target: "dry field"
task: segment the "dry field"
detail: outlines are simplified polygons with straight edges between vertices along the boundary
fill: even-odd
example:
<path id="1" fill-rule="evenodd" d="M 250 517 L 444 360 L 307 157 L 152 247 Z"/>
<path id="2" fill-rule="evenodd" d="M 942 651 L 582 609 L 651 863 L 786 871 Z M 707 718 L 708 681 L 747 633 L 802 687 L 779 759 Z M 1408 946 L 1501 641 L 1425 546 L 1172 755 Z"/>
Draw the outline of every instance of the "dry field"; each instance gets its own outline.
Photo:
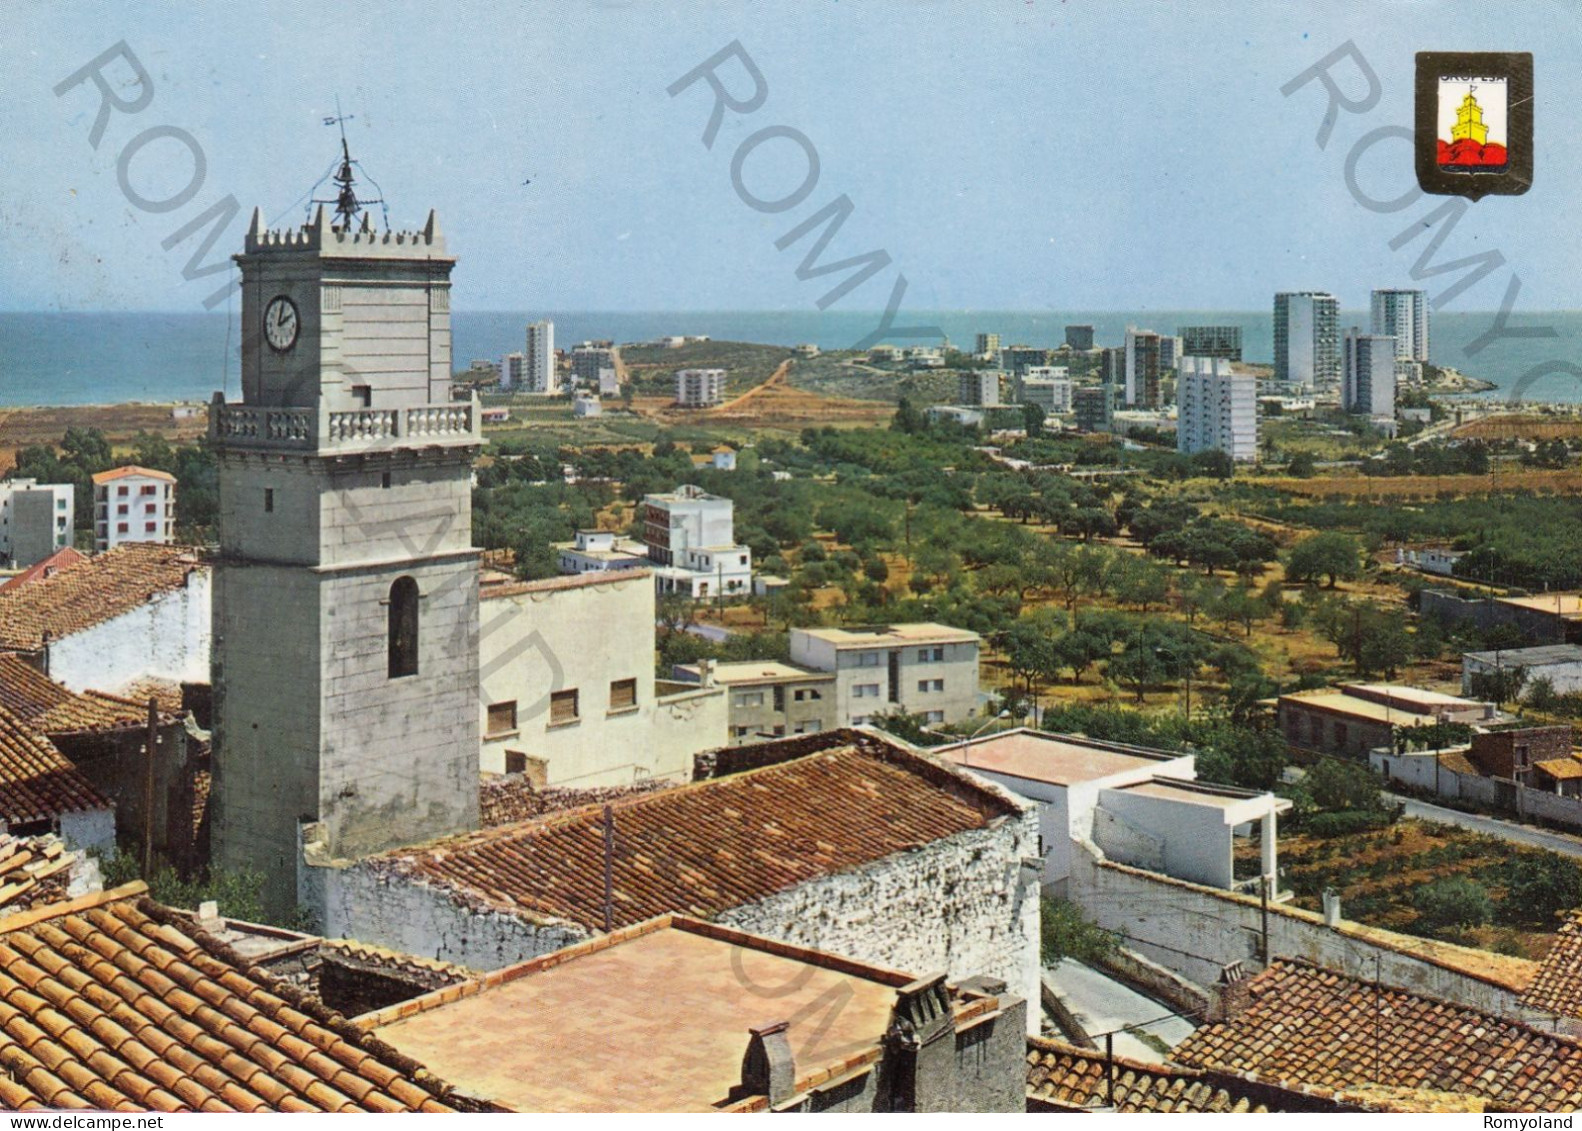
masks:
<path id="1" fill-rule="evenodd" d="M 59 444 L 68 427 L 99 428 L 119 452 L 140 432 L 158 433 L 172 442 L 194 440 L 206 433 L 208 415 L 201 411 L 196 418 L 177 421 L 172 418 L 173 405 L 124 404 L 100 406 L 0 408 L 0 473 L 13 466 L 17 449 L 38 444 Z"/>
<path id="2" fill-rule="evenodd" d="M 1545 494 L 1571 494 L 1582 492 L 1582 469 L 1548 470 L 1510 470 L 1500 467 L 1491 475 L 1466 475 L 1371 477 L 1358 475 L 1318 476 L 1311 478 L 1274 478 L 1259 480 L 1259 484 L 1300 497 L 1312 498 L 1341 497 L 1353 500 L 1413 499 L 1430 500 L 1442 497 L 1466 497 L 1518 491 Z"/>

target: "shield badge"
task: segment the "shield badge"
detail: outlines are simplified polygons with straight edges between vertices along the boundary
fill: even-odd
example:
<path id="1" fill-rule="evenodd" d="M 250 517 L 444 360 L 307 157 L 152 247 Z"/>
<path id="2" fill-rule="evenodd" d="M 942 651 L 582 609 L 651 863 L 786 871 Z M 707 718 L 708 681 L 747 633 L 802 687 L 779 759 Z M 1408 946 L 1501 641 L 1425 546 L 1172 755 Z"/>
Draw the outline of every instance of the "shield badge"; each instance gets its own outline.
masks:
<path id="1" fill-rule="evenodd" d="M 1514 52 L 1421 52 L 1416 55 L 1415 160 L 1418 181 L 1423 190 L 1432 194 L 1466 196 L 1474 201 L 1486 195 L 1518 195 L 1526 192 L 1533 177 L 1533 71 L 1531 54 Z"/>

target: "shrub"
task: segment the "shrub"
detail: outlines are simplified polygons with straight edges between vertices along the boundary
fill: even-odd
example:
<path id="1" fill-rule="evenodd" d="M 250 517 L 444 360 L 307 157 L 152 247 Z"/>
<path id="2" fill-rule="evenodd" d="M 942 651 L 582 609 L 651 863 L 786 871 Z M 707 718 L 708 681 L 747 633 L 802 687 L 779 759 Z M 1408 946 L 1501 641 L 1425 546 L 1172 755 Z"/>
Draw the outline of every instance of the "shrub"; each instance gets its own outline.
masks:
<path id="1" fill-rule="evenodd" d="M 1118 948 L 1119 941 L 1117 936 L 1084 918 L 1079 908 L 1069 901 L 1057 899 L 1044 899 L 1040 906 L 1041 929 L 1041 961 L 1046 967 L 1068 957 L 1085 962 L 1092 962 L 1103 958 Z"/>
<path id="2" fill-rule="evenodd" d="M 1305 830 L 1317 837 L 1324 838 L 1340 837 L 1387 827 L 1391 820 L 1389 812 L 1377 811 L 1346 810 L 1342 811 L 1316 813 L 1305 821 Z"/>
<path id="3" fill-rule="evenodd" d="M 1493 917 L 1493 903 L 1486 889 L 1467 877 L 1455 876 L 1432 881 L 1418 890 L 1412 900 L 1414 909 L 1419 913 L 1419 927 L 1433 931 L 1474 927 L 1488 923 Z"/>

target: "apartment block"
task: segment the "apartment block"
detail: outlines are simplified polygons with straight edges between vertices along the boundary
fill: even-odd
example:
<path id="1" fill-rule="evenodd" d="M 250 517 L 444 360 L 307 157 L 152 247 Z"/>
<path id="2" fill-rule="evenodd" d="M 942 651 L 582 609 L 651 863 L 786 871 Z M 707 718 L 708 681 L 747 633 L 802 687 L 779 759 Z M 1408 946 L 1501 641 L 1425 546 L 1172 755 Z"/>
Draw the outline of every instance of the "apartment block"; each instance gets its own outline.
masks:
<path id="1" fill-rule="evenodd" d="M 996 406 L 1000 404 L 1000 384 L 1002 373 L 998 370 L 965 370 L 958 377 L 958 403 L 968 406 L 981 407 Z"/>
<path id="2" fill-rule="evenodd" d="M 727 372 L 723 369 L 712 368 L 708 369 L 685 369 L 676 372 L 676 402 L 680 407 L 699 408 L 715 406 L 723 402 Z"/>
<path id="3" fill-rule="evenodd" d="M 1239 462 L 1255 462 L 1258 454 L 1258 411 L 1256 377 L 1232 374 L 1230 362 L 1217 358 L 1184 357 L 1178 373 L 1177 395 L 1178 407 L 1177 450 L 1185 454 L 1214 450 L 1223 451 Z"/>
<path id="4" fill-rule="evenodd" d="M 1074 324 L 1065 326 L 1065 344 L 1074 350 L 1086 351 L 1094 348 L 1094 327 L 1089 324 Z"/>
<path id="5" fill-rule="evenodd" d="M 0 561 L 18 569 L 31 566 L 72 545 L 75 489 L 71 484 L 40 484 L 34 479 L 0 480 Z"/>
<path id="6" fill-rule="evenodd" d="M 838 726 L 867 724 L 877 715 L 901 712 L 920 716 L 932 724 L 955 723 L 971 716 L 977 708 L 980 638 L 976 633 L 931 622 L 859 628 L 794 628 L 790 634 L 791 661 L 803 667 L 835 674 L 835 712 Z"/>
<path id="7" fill-rule="evenodd" d="M 1334 296 L 1324 292 L 1284 292 L 1275 294 L 1273 330 L 1274 360 L 1274 381 L 1299 386 L 1309 390 L 1332 390 L 1339 384 L 1340 372 L 1338 341 L 1338 302 Z"/>
<path id="8" fill-rule="evenodd" d="M 1242 328 L 1238 326 L 1222 325 L 1180 326 L 1177 332 L 1181 339 L 1183 352 L 1186 356 L 1216 358 L 1239 362 L 1243 360 Z"/>
<path id="9" fill-rule="evenodd" d="M 1346 331 L 1344 342 L 1344 373 L 1342 399 L 1344 409 L 1349 412 L 1393 419 L 1395 410 L 1395 378 L 1396 370 L 1395 339 L 1388 335 L 1362 333 L 1357 327 Z"/>
<path id="10" fill-rule="evenodd" d="M 705 662 L 676 666 L 673 673 L 678 681 L 702 684 L 711 672 L 714 684 L 725 689 L 731 746 L 747 745 L 764 739 L 814 733 L 833 728 L 836 704 L 835 675 L 776 661 Z"/>
<path id="11" fill-rule="evenodd" d="M 171 544 L 175 521 L 176 478 L 164 472 L 130 465 L 100 473 L 92 478 L 95 495 L 95 545 L 99 553 L 129 542 Z"/>
<path id="12" fill-rule="evenodd" d="M 751 592 L 752 569 L 750 548 L 734 542 L 733 503 L 729 498 L 712 495 L 693 485 L 683 485 L 673 492 L 647 495 L 644 500 L 644 538 L 654 569 L 656 588 L 660 593 L 676 593 L 696 599 L 727 596 L 744 596 Z"/>
<path id="13" fill-rule="evenodd" d="M 558 393 L 560 388 L 556 366 L 556 357 L 554 343 L 554 323 L 549 321 L 531 322 L 526 328 L 525 363 L 522 386 L 527 392 L 549 395 Z"/>
<path id="14" fill-rule="evenodd" d="M 1124 405 L 1129 408 L 1157 409 L 1160 405 L 1160 374 L 1163 367 L 1160 334 L 1128 326 L 1126 330 L 1124 352 Z"/>

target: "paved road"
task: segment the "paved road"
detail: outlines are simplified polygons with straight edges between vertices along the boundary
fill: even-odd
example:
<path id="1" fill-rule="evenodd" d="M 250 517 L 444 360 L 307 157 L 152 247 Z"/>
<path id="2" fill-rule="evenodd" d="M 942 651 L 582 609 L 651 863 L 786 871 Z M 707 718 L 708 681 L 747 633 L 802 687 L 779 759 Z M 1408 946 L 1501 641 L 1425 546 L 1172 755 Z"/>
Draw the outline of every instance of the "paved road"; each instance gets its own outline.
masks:
<path id="1" fill-rule="evenodd" d="M 1147 1021 L 1143 1030 L 1172 1048 L 1192 1033 L 1195 1026 L 1181 1018 L 1159 1019 L 1171 1012 L 1171 1007 L 1121 984 L 1099 971 L 1069 958 L 1045 971 L 1076 1018 L 1096 1040 L 1101 1050 L 1105 1044 L 1100 1034 Z M 1160 1061 L 1163 1055 L 1157 1047 L 1139 1038 L 1136 1032 L 1118 1033 L 1114 1037 L 1114 1053 L 1152 1062 Z"/>
<path id="2" fill-rule="evenodd" d="M 1541 848 L 1577 858 L 1582 858 L 1582 839 L 1496 818 L 1472 814 L 1390 794 L 1396 800 L 1404 802 L 1406 816 L 1426 820 L 1455 825 L 1522 845 Z"/>

